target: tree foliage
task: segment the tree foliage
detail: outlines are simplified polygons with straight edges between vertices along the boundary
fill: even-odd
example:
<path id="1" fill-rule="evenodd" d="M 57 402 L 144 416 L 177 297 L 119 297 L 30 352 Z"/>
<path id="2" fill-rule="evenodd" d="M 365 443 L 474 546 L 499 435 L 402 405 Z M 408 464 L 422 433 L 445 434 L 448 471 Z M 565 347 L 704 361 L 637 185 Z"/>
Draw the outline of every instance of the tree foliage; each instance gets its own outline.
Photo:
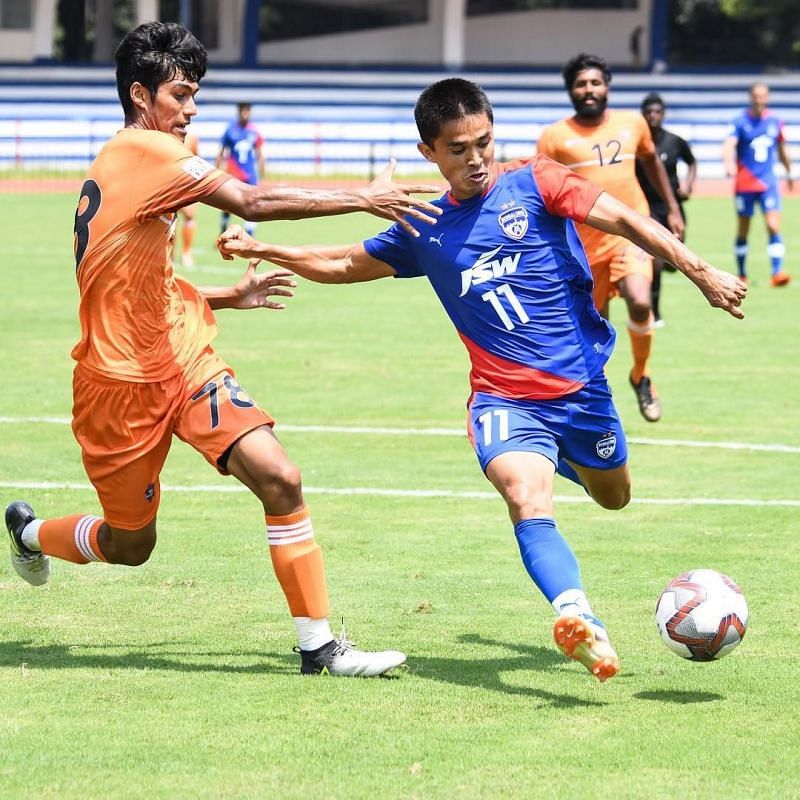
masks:
<path id="1" fill-rule="evenodd" d="M 800 0 L 672 0 L 670 39 L 670 63 L 677 65 L 706 66 L 730 66 L 782 68 L 797 68 L 800 64 Z"/>

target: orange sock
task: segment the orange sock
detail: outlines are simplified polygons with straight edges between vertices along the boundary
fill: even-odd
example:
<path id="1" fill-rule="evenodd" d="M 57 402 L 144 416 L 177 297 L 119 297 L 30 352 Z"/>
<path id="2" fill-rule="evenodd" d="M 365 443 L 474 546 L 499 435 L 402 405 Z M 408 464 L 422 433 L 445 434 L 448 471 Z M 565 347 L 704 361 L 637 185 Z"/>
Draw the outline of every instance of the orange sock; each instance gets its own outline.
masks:
<path id="1" fill-rule="evenodd" d="M 196 221 L 192 219 L 185 221 L 182 230 L 182 252 L 185 254 L 191 251 L 196 230 Z"/>
<path id="2" fill-rule="evenodd" d="M 646 323 L 636 323 L 629 319 L 627 325 L 633 356 L 633 368 L 631 374 L 631 380 L 638 384 L 644 376 L 648 374 L 647 363 L 651 352 L 653 335 L 653 319 L 652 314 Z"/>
<path id="3" fill-rule="evenodd" d="M 330 611 L 321 549 L 315 541 L 308 508 L 304 507 L 300 511 L 287 515 L 280 516 L 266 515 L 266 522 L 271 559 L 276 576 L 283 590 L 293 617 L 327 618 Z"/>
<path id="4" fill-rule="evenodd" d="M 74 563 L 85 564 L 91 561 L 106 561 L 98 546 L 98 533 L 104 519 L 95 516 L 83 515 L 72 515 L 43 521 L 38 534 L 39 542 L 43 553 Z"/>

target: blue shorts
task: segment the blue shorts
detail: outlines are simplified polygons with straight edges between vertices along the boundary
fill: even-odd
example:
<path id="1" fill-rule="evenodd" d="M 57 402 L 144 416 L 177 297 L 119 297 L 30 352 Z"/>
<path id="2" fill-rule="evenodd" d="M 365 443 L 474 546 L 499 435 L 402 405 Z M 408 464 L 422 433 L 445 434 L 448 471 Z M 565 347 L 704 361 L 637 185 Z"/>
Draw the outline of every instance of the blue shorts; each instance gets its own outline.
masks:
<path id="1" fill-rule="evenodd" d="M 468 405 L 468 432 L 481 467 L 485 471 L 491 460 L 504 452 L 533 452 L 543 454 L 558 468 L 559 459 L 566 459 L 580 466 L 598 469 L 615 469 L 627 463 L 628 452 L 626 438 L 605 377 L 602 373 L 577 392 L 553 400 L 535 401 L 510 399 L 479 392 L 473 395 Z"/>
<path id="2" fill-rule="evenodd" d="M 780 192 L 777 185 L 775 185 L 761 192 L 740 192 L 735 194 L 736 207 L 738 215 L 744 217 L 753 217 L 756 203 L 758 203 L 763 214 L 769 211 L 780 211 L 782 206 Z"/>

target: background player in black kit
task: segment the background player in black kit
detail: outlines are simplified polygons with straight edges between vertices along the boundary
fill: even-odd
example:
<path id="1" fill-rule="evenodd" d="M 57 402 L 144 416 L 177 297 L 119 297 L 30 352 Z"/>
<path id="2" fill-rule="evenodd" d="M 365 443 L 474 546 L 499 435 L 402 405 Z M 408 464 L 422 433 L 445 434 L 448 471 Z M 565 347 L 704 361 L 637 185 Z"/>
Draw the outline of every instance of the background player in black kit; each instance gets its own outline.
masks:
<path id="1" fill-rule="evenodd" d="M 665 104 L 660 95 L 654 92 L 647 95 L 642 102 L 641 109 L 650 129 L 657 151 L 666 170 L 671 188 L 685 221 L 683 201 L 688 200 L 691 195 L 697 171 L 696 160 L 688 143 L 680 137 L 662 127 L 665 111 Z M 660 195 L 648 180 L 644 172 L 637 162 L 636 175 L 648 201 L 652 217 L 666 227 L 668 210 Z M 655 258 L 652 288 L 652 307 L 655 319 L 654 326 L 659 327 L 664 325 L 660 312 L 661 273 L 663 269 L 674 271 L 672 267 L 659 258 Z M 677 165 L 682 160 L 688 167 L 683 183 L 678 177 Z"/>

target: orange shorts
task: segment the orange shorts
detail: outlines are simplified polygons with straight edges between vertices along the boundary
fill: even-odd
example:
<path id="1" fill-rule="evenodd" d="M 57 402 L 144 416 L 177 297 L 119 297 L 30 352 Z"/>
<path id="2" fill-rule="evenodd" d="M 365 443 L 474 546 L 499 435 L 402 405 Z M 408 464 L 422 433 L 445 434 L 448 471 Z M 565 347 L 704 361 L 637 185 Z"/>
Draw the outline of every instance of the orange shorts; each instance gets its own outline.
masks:
<path id="1" fill-rule="evenodd" d="M 274 420 L 258 407 L 236 381 L 232 370 L 211 348 L 207 348 L 186 372 L 161 382 L 143 383 L 119 381 L 101 376 L 77 365 L 73 378 L 73 432 L 81 448 L 86 472 L 97 492 L 106 521 L 113 527 L 128 530 L 139 530 L 155 518 L 160 502 L 160 475 L 174 434 L 192 446 L 223 474 L 228 474 L 219 460 L 236 441 L 249 431 L 264 425 L 274 425 Z"/>
<path id="2" fill-rule="evenodd" d="M 593 298 L 596 308 L 602 310 L 610 299 L 618 294 L 617 283 L 622 279 L 631 274 L 642 274 L 652 283 L 653 271 L 653 260 L 651 256 L 639 247 L 629 242 L 624 242 L 623 246 L 615 249 L 601 258 L 591 260 L 590 264 L 594 282 Z"/>

